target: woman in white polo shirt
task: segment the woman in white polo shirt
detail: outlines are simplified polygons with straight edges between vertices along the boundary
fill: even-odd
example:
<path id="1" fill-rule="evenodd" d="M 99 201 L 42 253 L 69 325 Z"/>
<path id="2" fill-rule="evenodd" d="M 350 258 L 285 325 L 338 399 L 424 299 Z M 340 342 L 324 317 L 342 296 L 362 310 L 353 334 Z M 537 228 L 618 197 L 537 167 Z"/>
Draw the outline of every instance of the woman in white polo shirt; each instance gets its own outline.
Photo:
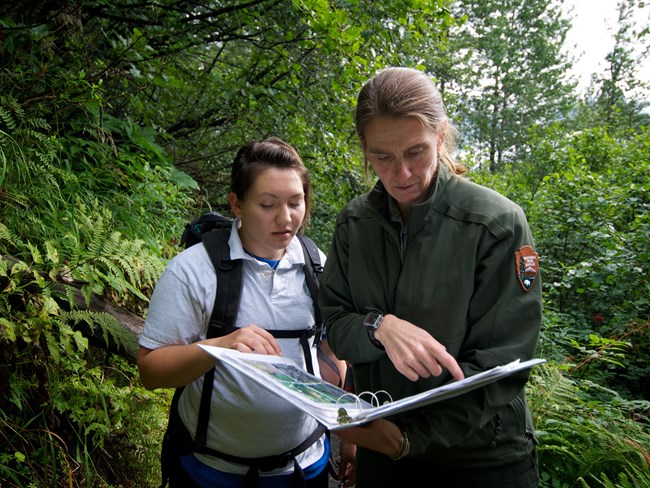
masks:
<path id="1" fill-rule="evenodd" d="M 168 472 L 170 487 L 291 487 L 326 488 L 328 484 L 329 441 L 316 421 L 288 403 L 216 360 L 196 345 L 205 344 L 264 354 L 283 355 L 306 367 L 307 361 L 317 364 L 315 347 L 309 347 L 312 357 L 307 359 L 298 338 L 275 338 L 272 331 L 307 330 L 315 326 L 315 312 L 303 269 L 305 258 L 297 235 L 309 218 L 311 184 L 307 170 L 298 154 L 291 146 L 276 138 L 253 141 L 241 147 L 233 162 L 228 200 L 235 218 L 228 240 L 230 259 L 243 261 L 243 284 L 236 320 L 226 335 L 205 339 L 217 289 L 214 267 L 203 244 L 190 247 L 171 260 L 153 292 L 137 357 L 142 382 L 148 388 L 185 387 L 172 408 L 170 419 L 176 415 L 176 433 L 168 432 L 163 451 L 163 478 Z M 195 448 L 204 374 L 214 367 L 214 378 L 204 448 Z M 353 451 L 347 459 L 343 449 L 343 470 L 352 467 Z"/>

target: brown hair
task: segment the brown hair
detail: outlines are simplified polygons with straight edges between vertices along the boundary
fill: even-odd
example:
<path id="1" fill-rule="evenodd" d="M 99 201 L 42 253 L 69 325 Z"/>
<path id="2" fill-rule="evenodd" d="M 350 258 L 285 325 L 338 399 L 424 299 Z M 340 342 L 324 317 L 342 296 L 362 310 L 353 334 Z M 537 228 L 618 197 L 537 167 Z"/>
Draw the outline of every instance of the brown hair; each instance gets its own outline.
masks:
<path id="1" fill-rule="evenodd" d="M 305 216 L 301 228 L 301 233 L 309 222 L 312 187 L 309 173 L 298 153 L 293 147 L 275 136 L 259 141 L 249 141 L 242 146 L 237 153 L 232 164 L 231 173 L 231 184 L 230 191 L 234 193 L 239 200 L 245 200 L 257 177 L 265 170 L 271 167 L 296 171 L 300 177 L 302 182 L 305 202 Z"/>
<path id="2" fill-rule="evenodd" d="M 439 153 L 440 160 L 449 167 L 454 174 L 461 175 L 467 173 L 467 168 L 454 160 L 452 154 L 455 148 L 457 130 L 449 121 L 440 93 L 432 80 L 423 72 L 411 68 L 397 67 L 385 68 L 365 83 L 358 96 L 355 120 L 357 134 L 363 141 L 365 127 L 372 120 L 381 116 L 404 117 L 415 117 L 425 126 L 430 128 L 438 134 L 443 134 L 444 140 Z M 368 163 L 366 159 L 365 167 L 367 173 Z"/>

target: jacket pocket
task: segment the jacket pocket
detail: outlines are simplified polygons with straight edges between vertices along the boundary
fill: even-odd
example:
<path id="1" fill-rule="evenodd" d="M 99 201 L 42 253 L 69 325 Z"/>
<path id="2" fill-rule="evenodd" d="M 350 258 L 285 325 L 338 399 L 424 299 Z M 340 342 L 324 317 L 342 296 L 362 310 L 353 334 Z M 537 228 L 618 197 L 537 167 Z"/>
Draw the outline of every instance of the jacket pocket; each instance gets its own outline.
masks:
<path id="1" fill-rule="evenodd" d="M 534 438 L 532 424 L 532 417 L 530 422 L 527 420 L 529 416 L 525 397 L 523 392 L 518 395 L 506 406 L 500 410 L 496 417 L 500 422 L 500 428 L 493 440 L 493 446 L 500 445 L 527 443 Z"/>

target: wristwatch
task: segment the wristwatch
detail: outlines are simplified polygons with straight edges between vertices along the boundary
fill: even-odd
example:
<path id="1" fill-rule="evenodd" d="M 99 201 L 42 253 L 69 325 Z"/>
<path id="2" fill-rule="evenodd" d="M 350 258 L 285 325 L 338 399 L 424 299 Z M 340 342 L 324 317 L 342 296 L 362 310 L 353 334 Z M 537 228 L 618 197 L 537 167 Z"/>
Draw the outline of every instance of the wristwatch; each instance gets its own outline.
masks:
<path id="1" fill-rule="evenodd" d="M 384 350 L 384 347 L 379 340 L 376 339 L 375 334 L 376 331 L 380 326 L 384 318 L 384 317 L 380 312 L 372 312 L 368 313 L 364 321 L 370 341 L 377 347 Z"/>

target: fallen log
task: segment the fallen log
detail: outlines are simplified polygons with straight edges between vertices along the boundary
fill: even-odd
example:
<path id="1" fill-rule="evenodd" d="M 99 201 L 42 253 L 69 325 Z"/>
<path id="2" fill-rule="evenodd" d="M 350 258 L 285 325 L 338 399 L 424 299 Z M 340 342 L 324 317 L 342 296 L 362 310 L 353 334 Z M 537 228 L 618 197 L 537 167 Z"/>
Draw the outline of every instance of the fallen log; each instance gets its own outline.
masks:
<path id="1" fill-rule="evenodd" d="M 103 313 L 115 319 L 115 327 L 109 327 L 106 331 L 105 324 L 101 326 L 95 324 L 83 331 L 97 348 L 104 346 L 109 350 L 135 363 L 135 357 L 138 346 L 138 340 L 144 326 L 144 319 L 100 297 L 93 295 L 88 305 L 80 289 L 72 286 L 72 290 L 77 309 L 98 313 Z M 54 288 L 66 295 L 63 286 L 71 286 L 56 283 Z M 64 303 L 69 306 L 67 299 Z"/>
<path id="2" fill-rule="evenodd" d="M 92 317 L 88 320 L 79 321 L 74 325 L 75 329 L 80 330 L 94 346 L 110 351 L 119 355 L 135 363 L 135 356 L 138 346 L 138 340 L 144 326 L 144 319 L 140 316 L 120 307 L 109 301 L 97 295 L 92 295 L 88 303 L 81 289 L 81 285 L 74 282 L 65 282 L 52 281 L 50 277 L 41 273 L 42 277 L 49 283 L 53 291 L 52 296 L 62 309 L 69 312 L 73 309 L 100 314 L 96 320 Z M 31 280 L 24 284 L 23 290 L 33 294 L 43 293 L 36 281 Z M 13 265 L 19 262 L 16 258 L 4 255 L 0 258 Z M 5 289 L 7 279 L 0 278 L 0 290 Z M 71 294 L 75 307 L 71 307 L 69 298 Z"/>

